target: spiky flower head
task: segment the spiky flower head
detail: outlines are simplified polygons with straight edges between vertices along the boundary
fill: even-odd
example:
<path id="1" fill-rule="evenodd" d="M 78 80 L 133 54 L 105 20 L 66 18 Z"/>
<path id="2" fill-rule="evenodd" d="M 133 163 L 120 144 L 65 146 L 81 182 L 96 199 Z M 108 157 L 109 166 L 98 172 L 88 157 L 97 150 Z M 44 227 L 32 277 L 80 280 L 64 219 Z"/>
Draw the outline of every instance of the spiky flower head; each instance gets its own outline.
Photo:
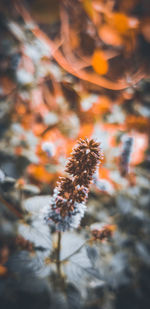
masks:
<path id="1" fill-rule="evenodd" d="M 83 185 L 86 187 L 89 187 L 89 185 L 92 179 L 93 174 L 95 173 L 96 167 L 101 158 L 100 149 L 100 144 L 96 142 L 92 139 L 91 140 L 85 139 L 80 139 L 80 140 L 77 145 L 73 150 L 71 157 L 66 167 L 66 172 L 73 176 L 76 180 L 76 184 Z"/>
<path id="2" fill-rule="evenodd" d="M 63 231 L 78 227 L 83 216 L 86 208 L 85 203 L 88 196 L 89 186 L 92 181 L 93 174 L 95 173 L 98 164 L 101 160 L 102 156 L 100 148 L 100 144 L 96 142 L 92 139 L 91 140 L 85 139 L 80 139 L 78 143 L 75 147 L 67 164 L 65 171 L 71 176 L 67 177 L 60 178 L 54 191 L 51 208 L 45 217 L 47 221 L 51 222 L 51 220 L 55 223 L 58 230 L 63 230 Z"/>

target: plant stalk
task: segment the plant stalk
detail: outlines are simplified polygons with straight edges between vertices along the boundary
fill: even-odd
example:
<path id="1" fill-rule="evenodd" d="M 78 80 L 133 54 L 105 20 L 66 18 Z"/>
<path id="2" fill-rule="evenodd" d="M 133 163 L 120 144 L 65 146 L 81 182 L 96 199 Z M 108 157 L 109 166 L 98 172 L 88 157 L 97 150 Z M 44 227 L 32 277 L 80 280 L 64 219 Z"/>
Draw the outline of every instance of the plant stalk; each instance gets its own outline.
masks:
<path id="1" fill-rule="evenodd" d="M 23 217 L 21 213 L 16 209 L 14 209 L 16 208 L 12 205 L 1 196 L 0 197 L 0 201 L 4 206 L 5 204 L 5 208 L 6 206 L 17 218 L 22 219 Z"/>
<path id="2" fill-rule="evenodd" d="M 56 261 L 57 267 L 57 271 L 59 276 L 61 276 L 61 272 L 60 265 L 61 267 L 60 263 L 61 264 L 60 260 L 60 256 L 61 244 L 61 233 L 59 230 L 58 234 L 57 247 L 57 255 L 56 259 L 57 263 Z"/>

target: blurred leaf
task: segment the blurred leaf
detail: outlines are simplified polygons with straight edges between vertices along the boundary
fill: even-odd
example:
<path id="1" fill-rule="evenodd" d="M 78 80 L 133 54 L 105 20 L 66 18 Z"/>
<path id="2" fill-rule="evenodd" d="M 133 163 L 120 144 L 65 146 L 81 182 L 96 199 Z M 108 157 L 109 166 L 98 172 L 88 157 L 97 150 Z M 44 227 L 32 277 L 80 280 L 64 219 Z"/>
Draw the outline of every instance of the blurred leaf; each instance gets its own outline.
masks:
<path id="1" fill-rule="evenodd" d="M 8 177 L 6 175 L 4 179 L 3 177 L 3 181 L 0 182 L 0 184 L 2 188 L 3 191 L 7 191 L 11 190 L 14 186 L 16 181 L 16 179 L 12 177 Z"/>
<path id="2" fill-rule="evenodd" d="M 17 253 L 10 257 L 10 258 L 7 263 L 8 269 L 10 271 L 18 276 L 18 279 L 23 277 L 26 283 L 26 287 L 27 286 L 27 282 L 30 282 L 31 280 L 36 283 L 37 277 L 43 278 L 48 276 L 51 270 L 50 264 L 46 264 L 44 260 L 40 256 L 33 254 L 30 253 L 26 251 L 22 251 L 18 253 Z"/>
<path id="3" fill-rule="evenodd" d="M 87 249 L 87 253 L 93 267 L 95 266 L 96 261 L 98 258 L 99 257 L 98 254 L 96 247 L 91 246 L 93 247 L 87 246 L 86 249 Z"/>
<path id="4" fill-rule="evenodd" d="M 32 197 L 24 200 L 22 203 L 22 207 L 27 211 L 30 213 L 35 214 L 37 214 L 37 217 L 40 211 L 41 210 L 46 206 L 51 204 L 51 199 L 50 195 L 44 195 L 42 196 L 42 195 L 40 196 Z"/>
<path id="5" fill-rule="evenodd" d="M 98 272 L 96 269 L 94 269 L 91 261 L 88 255 L 84 240 L 83 240 L 81 236 L 71 233 L 66 233 L 63 235 L 62 242 L 61 256 L 62 266 L 63 271 L 67 276 L 67 280 L 71 281 L 69 282 L 74 282 L 75 284 L 82 278 L 83 282 L 85 277 L 93 277 L 93 276 L 100 279 Z M 67 261 L 62 261 L 65 260 Z"/>
<path id="6" fill-rule="evenodd" d="M 35 245 L 35 248 L 41 248 L 45 249 L 42 251 L 43 256 L 48 256 L 51 250 L 52 246 L 51 237 L 49 227 L 45 224 L 44 223 L 42 224 L 40 220 L 33 219 L 35 220 L 32 221 L 28 223 L 30 224 L 23 223 L 19 223 L 18 226 L 18 232 L 21 236 Z"/>
<path id="7" fill-rule="evenodd" d="M 119 32 L 122 34 L 126 33 L 129 27 L 129 23 L 128 18 L 125 14 L 119 12 L 115 12 L 117 13 L 114 13 L 110 19 L 110 22 L 112 26 L 113 27 Z"/>
<path id="8" fill-rule="evenodd" d="M 97 73 L 101 75 L 103 75 L 107 73 L 108 71 L 108 63 L 105 57 L 105 53 L 104 55 L 103 51 L 99 50 L 95 50 L 95 51 L 92 57 L 92 64 L 93 68 L 95 71 Z"/>
<path id="9" fill-rule="evenodd" d="M 105 24 L 101 26 L 100 25 L 99 31 L 99 35 L 101 39 L 102 39 L 104 43 L 110 45 L 114 46 L 118 46 L 122 45 L 123 42 L 121 37 L 117 32 L 117 31 L 110 26 L 106 24 Z"/>
<path id="10" fill-rule="evenodd" d="M 39 186 L 38 188 L 37 186 L 30 184 L 25 184 L 22 188 L 23 191 L 27 193 L 34 194 L 39 194 L 40 192 Z"/>
<path id="11" fill-rule="evenodd" d="M 82 303 L 81 295 L 79 289 L 77 289 L 74 285 L 70 284 L 68 284 L 66 289 L 67 297 L 68 304 L 69 308 L 76 309 L 80 308 L 80 307 Z"/>

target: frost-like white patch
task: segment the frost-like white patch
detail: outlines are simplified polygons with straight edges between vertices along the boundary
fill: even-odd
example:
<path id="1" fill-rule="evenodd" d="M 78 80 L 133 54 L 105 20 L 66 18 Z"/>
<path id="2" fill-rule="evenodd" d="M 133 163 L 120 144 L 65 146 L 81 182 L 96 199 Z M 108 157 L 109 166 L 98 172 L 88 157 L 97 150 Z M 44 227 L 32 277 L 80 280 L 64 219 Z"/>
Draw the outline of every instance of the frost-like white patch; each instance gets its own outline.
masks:
<path id="1" fill-rule="evenodd" d="M 109 141 L 109 137 L 110 139 L 109 132 L 103 130 L 103 128 L 99 125 L 96 124 L 94 127 L 94 132 L 93 130 L 92 138 L 98 141 L 98 143 L 99 141 L 103 150 L 104 151 L 109 149 L 110 152 Z"/>
<path id="2" fill-rule="evenodd" d="M 20 133 L 24 133 L 24 130 L 22 126 L 18 123 L 13 123 L 11 126 L 12 129 L 15 134 L 17 133 L 22 134 Z"/>
<path id="3" fill-rule="evenodd" d="M 21 89 L 19 93 L 22 100 L 30 100 L 31 98 L 30 93 L 31 92 L 27 91 Z"/>
<path id="4" fill-rule="evenodd" d="M 46 217 L 45 218 L 45 219 L 47 223 L 51 223 L 52 221 L 50 220 L 53 220 L 54 221 L 56 225 L 56 229 L 60 231 L 72 230 L 80 225 L 81 220 L 84 215 L 85 209 L 86 211 L 86 206 L 83 204 L 79 204 L 78 203 L 79 207 L 76 205 L 77 206 L 73 208 L 75 209 L 63 218 L 57 211 L 57 209 L 52 209 L 48 212 Z"/>
<path id="5" fill-rule="evenodd" d="M 81 101 L 81 106 L 83 111 L 87 111 L 92 107 L 93 103 L 95 103 L 98 99 L 98 95 L 94 94 L 92 94 L 88 96 Z"/>
<path id="6" fill-rule="evenodd" d="M 18 24 L 12 21 L 9 21 L 8 24 L 9 30 L 14 34 L 17 39 L 22 42 L 25 41 L 26 37 L 25 38 L 25 34 L 24 32 Z"/>
<path id="7" fill-rule="evenodd" d="M 38 138 L 34 135 L 32 131 L 29 130 L 24 132 L 25 136 L 25 140 L 28 144 L 29 146 L 33 148 L 34 147 L 38 144 Z"/>
<path id="8" fill-rule="evenodd" d="M 0 170 L 0 183 L 3 183 L 5 179 L 5 175 L 1 169 Z"/>
<path id="9" fill-rule="evenodd" d="M 54 192 L 51 202 L 52 207 L 46 208 L 45 209 L 45 222 L 49 224 L 51 224 L 54 220 L 56 227 L 56 229 L 60 231 L 72 230 L 73 229 L 78 227 L 82 218 L 84 215 L 86 208 L 85 204 L 83 203 L 79 203 L 75 202 L 73 210 L 68 212 L 68 214 L 64 217 L 63 218 L 60 214 L 60 212 L 56 205 L 56 202 L 59 196 L 59 191 L 57 187 L 54 190 Z M 62 200 L 65 202 L 68 200 L 64 199 Z"/>
<path id="10" fill-rule="evenodd" d="M 113 105 L 111 114 L 107 116 L 107 119 L 109 123 L 124 123 L 125 119 L 125 115 L 122 110 L 120 106 L 116 105 Z"/>
<path id="11" fill-rule="evenodd" d="M 58 81 L 56 82 L 61 82 L 62 80 L 62 72 L 60 68 L 55 64 L 54 63 L 50 63 L 49 70 L 50 68 L 50 71 L 56 79 Z"/>
<path id="12" fill-rule="evenodd" d="M 48 195 L 44 195 L 46 196 L 38 196 L 29 198 L 23 201 L 22 205 L 25 210 L 33 214 L 37 214 L 38 215 L 41 210 L 42 212 L 42 209 L 46 206 L 51 204 L 51 197 Z"/>
<path id="13" fill-rule="evenodd" d="M 31 44 L 26 43 L 24 47 L 26 55 L 30 57 L 34 62 L 34 63 L 38 64 L 38 63 L 43 56 L 45 56 L 49 57 L 52 53 L 50 48 L 43 40 L 42 42 L 38 40 L 34 40 Z"/>
<path id="14" fill-rule="evenodd" d="M 16 77 L 18 81 L 21 85 L 25 85 L 30 84 L 34 82 L 34 77 L 32 73 L 28 72 L 24 69 L 22 68 L 23 69 L 18 69 L 16 73 Z"/>
<path id="15" fill-rule="evenodd" d="M 26 184 L 23 186 L 23 190 L 27 192 L 29 192 L 33 194 L 39 194 L 40 192 L 40 191 L 39 187 L 36 186 L 32 184 Z"/>
<path id="16" fill-rule="evenodd" d="M 101 180 L 97 180 L 95 183 L 96 186 L 99 190 L 108 192 L 109 194 L 113 194 L 115 191 L 111 183 L 105 179 L 99 179 Z"/>
<path id="17" fill-rule="evenodd" d="M 80 123 L 79 124 L 79 120 L 76 114 L 72 113 L 69 117 L 63 118 L 61 124 L 62 122 L 64 132 L 68 133 L 67 134 L 70 138 L 74 138 L 78 135 Z"/>
<path id="18" fill-rule="evenodd" d="M 35 44 L 25 44 L 24 47 L 25 54 L 29 57 L 36 63 L 41 59 L 41 54 L 39 50 L 37 49 Z"/>
<path id="19" fill-rule="evenodd" d="M 49 112 L 45 114 L 44 117 L 44 123 L 47 125 L 53 125 L 57 123 L 59 119 L 58 118 L 57 114 L 56 114 L 53 112 Z"/>
<path id="20" fill-rule="evenodd" d="M 22 149 L 22 155 L 26 157 L 30 160 L 30 162 L 37 164 L 39 163 L 39 157 L 35 154 L 33 149 L 31 150 L 26 149 Z"/>
<path id="21" fill-rule="evenodd" d="M 127 187 L 128 183 L 127 179 L 120 176 L 120 175 L 119 171 L 110 171 L 110 178 L 114 181 L 122 186 Z"/>
<path id="22" fill-rule="evenodd" d="M 107 224 L 110 224 L 110 222 L 105 223 L 107 222 L 97 222 L 93 223 L 90 227 L 90 229 L 91 231 L 96 230 L 100 230 L 104 228 Z"/>
<path id="23" fill-rule="evenodd" d="M 134 108 L 138 113 L 144 117 L 150 117 L 150 110 L 149 106 L 144 106 L 139 104 L 135 104 L 135 108 Z"/>
<path id="24" fill-rule="evenodd" d="M 64 97 L 60 96 L 57 96 L 56 99 L 56 103 L 61 106 L 62 104 L 66 104 L 65 103 Z"/>
<path id="25" fill-rule="evenodd" d="M 36 25 L 33 21 L 29 21 L 28 19 L 28 23 L 25 24 L 25 28 L 31 30 L 31 32 L 34 28 L 35 30 Z"/>
<path id="26" fill-rule="evenodd" d="M 46 152 L 49 157 L 51 157 L 55 155 L 56 151 L 54 144 L 50 142 L 46 142 L 42 143 L 42 150 Z"/>

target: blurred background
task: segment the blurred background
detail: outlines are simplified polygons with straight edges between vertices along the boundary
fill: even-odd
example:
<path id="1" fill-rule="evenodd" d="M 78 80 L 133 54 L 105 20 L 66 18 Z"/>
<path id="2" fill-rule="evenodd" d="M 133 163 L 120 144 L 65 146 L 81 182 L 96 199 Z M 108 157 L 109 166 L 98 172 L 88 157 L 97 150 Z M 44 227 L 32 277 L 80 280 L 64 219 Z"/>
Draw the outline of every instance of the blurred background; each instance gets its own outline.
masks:
<path id="1" fill-rule="evenodd" d="M 150 237 L 150 189 L 150 150 L 149 146 L 150 112 L 150 2 L 146 0 L 36 0 L 16 1 L 2 0 L 0 4 L 0 169 L 0 296 L 2 308 L 56 308 L 60 308 L 145 309 L 150 308 Z M 81 223 L 81 227 L 73 234 L 66 234 L 63 243 L 68 245 L 86 238 L 93 224 L 111 224 L 115 226 L 115 231 L 110 239 L 104 241 L 96 240 L 87 249 L 88 258 L 82 259 L 65 270 L 63 280 L 59 280 L 53 267 L 45 271 L 46 259 L 44 269 L 35 261 L 31 263 L 30 257 L 41 248 L 41 244 L 37 245 L 38 250 L 25 241 L 30 237 L 23 233 L 23 238 L 18 238 L 18 225 L 23 219 L 29 207 L 22 208 L 26 200 L 33 197 L 37 198 L 33 203 L 43 203 L 39 196 L 51 196 L 59 177 L 65 175 L 64 169 L 66 161 L 79 138 L 93 138 L 100 142 L 104 157 L 93 180 L 90 190 L 86 214 Z M 87 262 L 99 272 L 98 276 L 92 271 L 88 271 L 89 280 L 81 271 Z"/>

